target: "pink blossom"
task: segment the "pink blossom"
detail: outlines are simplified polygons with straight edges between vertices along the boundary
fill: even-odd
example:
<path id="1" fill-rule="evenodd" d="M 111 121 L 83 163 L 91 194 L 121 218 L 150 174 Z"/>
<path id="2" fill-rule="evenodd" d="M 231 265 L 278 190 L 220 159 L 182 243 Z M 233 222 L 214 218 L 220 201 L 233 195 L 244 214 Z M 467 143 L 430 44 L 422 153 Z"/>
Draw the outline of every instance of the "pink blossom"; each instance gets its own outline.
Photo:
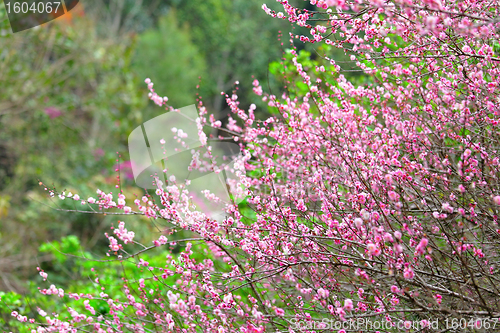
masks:
<path id="1" fill-rule="evenodd" d="M 446 202 L 442 204 L 442 209 L 450 213 L 453 213 L 454 209 L 449 203 Z"/>
<path id="2" fill-rule="evenodd" d="M 58 109 L 54 107 L 48 107 L 46 108 L 45 108 L 44 112 L 52 119 L 56 118 L 62 115 L 62 112 Z"/>
<path id="3" fill-rule="evenodd" d="M 352 300 L 350 299 L 345 299 L 344 304 L 344 310 L 347 311 L 352 311 L 354 307 L 353 304 Z"/>
<path id="4" fill-rule="evenodd" d="M 367 246 L 367 249 L 370 254 L 376 256 L 380 255 L 381 251 L 375 244 L 371 243 L 370 242 Z"/>
<path id="5" fill-rule="evenodd" d="M 390 243 L 394 242 L 394 240 L 391 234 L 389 233 L 385 233 L 383 237 L 384 241 L 387 242 L 392 242 Z"/>
<path id="6" fill-rule="evenodd" d="M 425 247 L 426 247 L 428 243 L 428 239 L 426 238 L 422 238 L 418 245 L 417 245 L 415 253 L 417 255 L 421 255 L 425 253 Z"/>
<path id="7" fill-rule="evenodd" d="M 328 298 L 329 294 L 329 291 L 325 289 L 321 288 L 317 290 L 318 297 L 321 298 L 325 299 Z"/>
<path id="8" fill-rule="evenodd" d="M 340 318 L 343 322 L 345 319 L 345 314 L 346 314 L 343 308 L 339 307 L 338 307 L 335 312 L 336 312 L 336 313 Z"/>
<path id="9" fill-rule="evenodd" d="M 406 268 L 405 267 L 403 274 L 404 278 L 410 280 L 414 278 L 414 273 L 412 268 L 410 267 Z"/>
<path id="10" fill-rule="evenodd" d="M 390 200 L 393 201 L 398 201 L 399 199 L 399 194 L 397 194 L 397 193 L 393 191 L 389 191 L 388 194 Z"/>
<path id="11" fill-rule="evenodd" d="M 285 312 L 283 309 L 279 308 L 275 308 L 275 311 L 276 315 L 281 316 L 282 316 L 286 313 Z"/>

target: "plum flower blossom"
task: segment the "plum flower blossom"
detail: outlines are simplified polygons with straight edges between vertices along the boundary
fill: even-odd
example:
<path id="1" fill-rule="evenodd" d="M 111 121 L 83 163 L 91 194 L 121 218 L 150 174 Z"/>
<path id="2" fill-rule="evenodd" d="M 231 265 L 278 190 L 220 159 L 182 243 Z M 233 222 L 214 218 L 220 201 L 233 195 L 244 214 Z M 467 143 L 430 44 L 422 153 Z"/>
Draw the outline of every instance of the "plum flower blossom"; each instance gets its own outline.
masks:
<path id="1" fill-rule="evenodd" d="M 399 200 L 399 196 L 396 192 L 392 191 L 389 191 L 388 194 L 390 200 L 393 201 L 397 201 Z"/>
<path id="2" fill-rule="evenodd" d="M 369 243 L 367 246 L 367 249 L 370 254 L 375 256 L 379 256 L 381 253 L 381 251 L 379 247 L 373 243 Z"/>
<path id="3" fill-rule="evenodd" d="M 415 253 L 417 255 L 421 255 L 425 253 L 425 247 L 426 247 L 428 243 L 428 239 L 426 238 L 422 238 L 418 245 L 417 245 Z"/>
<path id="4" fill-rule="evenodd" d="M 405 279 L 412 280 L 414 277 L 414 272 L 412 268 L 410 267 L 408 267 L 404 269 L 403 275 Z"/>
<path id="5" fill-rule="evenodd" d="M 321 288 L 317 290 L 318 297 L 321 298 L 325 299 L 328 298 L 329 294 L 329 291 L 325 289 Z"/>
<path id="6" fill-rule="evenodd" d="M 354 307 L 353 304 L 352 300 L 350 299 L 346 299 L 344 302 L 344 310 L 347 311 L 352 311 Z"/>

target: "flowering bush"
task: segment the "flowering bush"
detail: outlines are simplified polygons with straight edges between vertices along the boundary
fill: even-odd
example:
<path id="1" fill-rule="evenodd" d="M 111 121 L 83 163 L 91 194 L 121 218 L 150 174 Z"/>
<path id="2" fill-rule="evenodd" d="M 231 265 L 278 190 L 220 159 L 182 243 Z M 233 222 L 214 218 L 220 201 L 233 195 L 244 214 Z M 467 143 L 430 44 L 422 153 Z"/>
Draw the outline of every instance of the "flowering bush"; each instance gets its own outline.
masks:
<path id="1" fill-rule="evenodd" d="M 139 244 L 123 222 L 107 236 L 111 247 L 108 255 L 123 263 L 136 259 L 135 273 L 140 272 L 140 279 L 121 279 L 122 296 L 107 295 L 106 285 L 101 283 L 94 294 L 68 293 L 54 285 L 41 293 L 80 300 L 82 310 L 66 309 L 67 316 L 47 315 L 42 308 L 38 320 L 13 312 L 19 321 L 36 323 L 35 332 L 75 332 L 79 330 L 102 332 L 218 332 L 311 331 L 319 328 L 346 330 L 342 323 L 371 319 L 383 322 L 385 331 L 417 330 L 438 331 L 449 329 L 460 317 L 466 325 L 488 324 L 492 330 L 500 314 L 499 268 L 500 228 L 497 223 L 500 202 L 499 171 L 499 110 L 498 6 L 497 2 L 420 0 L 386 1 L 310 0 L 318 11 L 299 11 L 285 0 L 280 0 L 285 12 L 275 12 L 263 6 L 268 14 L 310 28 L 311 36 L 290 36 L 305 42 L 330 44 L 349 53 L 354 65 L 370 77 L 371 83 L 355 86 L 344 77 L 341 66 L 324 54 L 333 70 L 320 67 L 305 70 L 292 49 L 292 63 L 309 90 L 301 97 L 265 95 L 259 82 L 254 80 L 254 90 L 277 114 L 263 122 L 254 118 L 255 105 L 242 109 L 235 94 L 225 98 L 233 114 L 225 131 L 243 149 L 233 171 L 239 181 L 227 186 L 247 200 L 241 204 L 226 203 L 226 218 L 218 222 L 191 208 L 190 200 L 181 183 L 158 184 L 157 193 L 133 200 L 121 194 L 98 192 L 97 198 L 70 197 L 47 189 L 51 196 L 77 201 L 101 210 L 144 215 L 196 234 L 176 258 L 169 254 L 161 265 L 153 265 L 142 257 L 150 250 L 170 244 L 170 233 L 151 238 L 149 246 Z M 199 124 L 216 127 L 213 117 L 206 118 L 207 110 L 199 103 Z M 99 315 L 91 304 L 94 299 L 106 303 L 109 311 Z M 195 257 L 201 247 L 208 246 L 213 258 Z M 152 90 L 150 98 L 160 105 L 167 103 Z M 355 331 L 378 331 L 374 326 L 355 327 Z M 316 73 L 328 76 L 328 81 L 321 80 Z M 336 321 L 329 327 L 326 319 Z"/>

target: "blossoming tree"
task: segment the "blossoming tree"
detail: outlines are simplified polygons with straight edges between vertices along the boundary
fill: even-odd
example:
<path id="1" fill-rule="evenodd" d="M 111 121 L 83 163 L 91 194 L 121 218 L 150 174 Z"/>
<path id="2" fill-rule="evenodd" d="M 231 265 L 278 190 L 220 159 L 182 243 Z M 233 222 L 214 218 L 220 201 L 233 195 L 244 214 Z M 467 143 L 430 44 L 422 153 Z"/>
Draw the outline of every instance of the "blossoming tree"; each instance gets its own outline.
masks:
<path id="1" fill-rule="evenodd" d="M 316 11 L 299 10 L 286 0 L 278 0 L 284 11 L 276 12 L 263 5 L 266 14 L 310 29 L 310 36 L 289 36 L 294 40 L 316 44 L 325 43 L 344 50 L 351 58 L 352 64 L 370 78 L 367 84 L 355 86 L 343 74 L 347 67 L 321 53 L 325 66 L 304 69 L 292 50 L 292 62 L 308 91 L 302 96 L 264 94 L 260 83 L 254 80 L 254 90 L 277 114 L 265 121 L 255 120 L 253 104 L 247 109 L 239 105 L 236 94 L 225 98 L 233 113 L 225 133 L 240 145 L 242 153 L 235 166 L 236 181 L 230 185 L 235 196 L 246 197 L 244 204 L 226 203 L 226 218 L 219 222 L 192 208 L 181 183 L 158 184 L 156 194 L 134 200 L 121 194 L 98 192 L 98 198 L 67 197 L 47 188 L 49 194 L 108 211 L 145 215 L 197 234 L 177 257 L 167 256 L 165 266 L 153 267 L 140 257 L 152 248 L 166 246 L 171 242 L 167 234 L 154 239 L 139 250 L 130 252 L 135 236 L 122 222 L 109 236 L 110 256 L 119 261 L 135 260 L 142 279 L 115 281 L 122 284 L 123 297 L 111 297 L 101 284 L 94 294 L 68 293 L 54 285 L 40 292 L 78 300 L 85 310 L 67 309 L 68 317 L 50 315 L 40 308 L 41 318 L 28 318 L 16 312 L 18 320 L 31 322 L 35 332 L 257 332 L 368 331 L 398 332 L 404 330 L 442 331 L 470 327 L 494 330 L 500 316 L 500 228 L 497 221 L 500 207 L 499 62 L 499 1 L 382 0 L 310 0 Z M 200 102 L 198 124 L 219 127 Z M 208 244 L 214 259 L 193 260 L 197 247 Z M 109 313 L 100 316 L 88 302 L 96 298 L 108 303 Z M 150 83 L 150 98 L 163 107 L 166 99 L 157 96 Z M 163 282 L 173 275 L 177 280 L 173 285 Z M 213 263 L 222 259 L 227 269 Z"/>

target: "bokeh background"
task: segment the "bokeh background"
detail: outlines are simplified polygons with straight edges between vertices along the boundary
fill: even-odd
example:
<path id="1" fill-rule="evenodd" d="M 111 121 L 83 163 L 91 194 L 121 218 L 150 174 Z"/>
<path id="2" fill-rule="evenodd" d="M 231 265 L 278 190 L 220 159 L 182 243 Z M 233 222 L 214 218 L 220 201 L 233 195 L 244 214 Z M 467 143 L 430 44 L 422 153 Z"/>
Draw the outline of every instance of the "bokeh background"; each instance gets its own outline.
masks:
<path id="1" fill-rule="evenodd" d="M 23 310 L 36 300 L 30 298 L 41 279 L 36 269 L 38 265 L 51 274 L 52 281 L 68 286 L 74 281 L 79 270 L 77 262 L 61 253 L 84 253 L 99 257 L 109 249 L 104 234 L 112 224 L 117 224 L 118 217 L 70 212 L 80 208 L 78 202 L 50 200 L 39 182 L 62 191 L 77 193 L 82 197 L 96 196 L 96 189 L 116 192 L 117 176 L 116 167 L 120 169 L 121 185 L 125 193 L 143 195 L 145 191 L 135 186 L 128 163 L 127 139 L 131 130 L 166 111 L 147 99 L 148 91 L 144 79 L 150 77 L 158 94 L 169 97 L 169 105 L 179 108 L 196 103 L 197 95 L 201 96 L 208 111 L 224 121 L 230 112 L 220 91 L 232 94 L 237 80 L 240 106 L 246 109 L 252 102 L 258 105 L 256 117 L 263 118 L 274 112 L 252 92 L 252 80 L 258 79 L 266 92 L 281 96 L 285 82 L 283 76 L 301 86 L 290 65 L 286 70 L 280 62 L 290 45 L 288 33 L 308 34 L 285 21 L 267 16 L 261 8 L 263 0 L 214 0 L 192 1 L 169 0 L 81 0 L 77 7 L 62 17 L 36 28 L 12 34 L 3 3 L 0 3 L 0 298 L 0 329 L 10 330 L 8 302 Z M 141 218 L 127 219 L 127 226 L 145 235 L 158 229 L 151 220 Z M 317 49 L 306 49 L 299 41 L 295 45 L 309 68 L 322 63 Z M 341 62 L 348 57 L 328 49 Z M 277 3 L 267 1 L 270 8 L 278 9 Z M 298 5 L 307 6 L 305 1 L 297 1 Z M 345 72 L 354 78 L 356 73 Z M 283 36 L 279 41 L 279 30 Z"/>

